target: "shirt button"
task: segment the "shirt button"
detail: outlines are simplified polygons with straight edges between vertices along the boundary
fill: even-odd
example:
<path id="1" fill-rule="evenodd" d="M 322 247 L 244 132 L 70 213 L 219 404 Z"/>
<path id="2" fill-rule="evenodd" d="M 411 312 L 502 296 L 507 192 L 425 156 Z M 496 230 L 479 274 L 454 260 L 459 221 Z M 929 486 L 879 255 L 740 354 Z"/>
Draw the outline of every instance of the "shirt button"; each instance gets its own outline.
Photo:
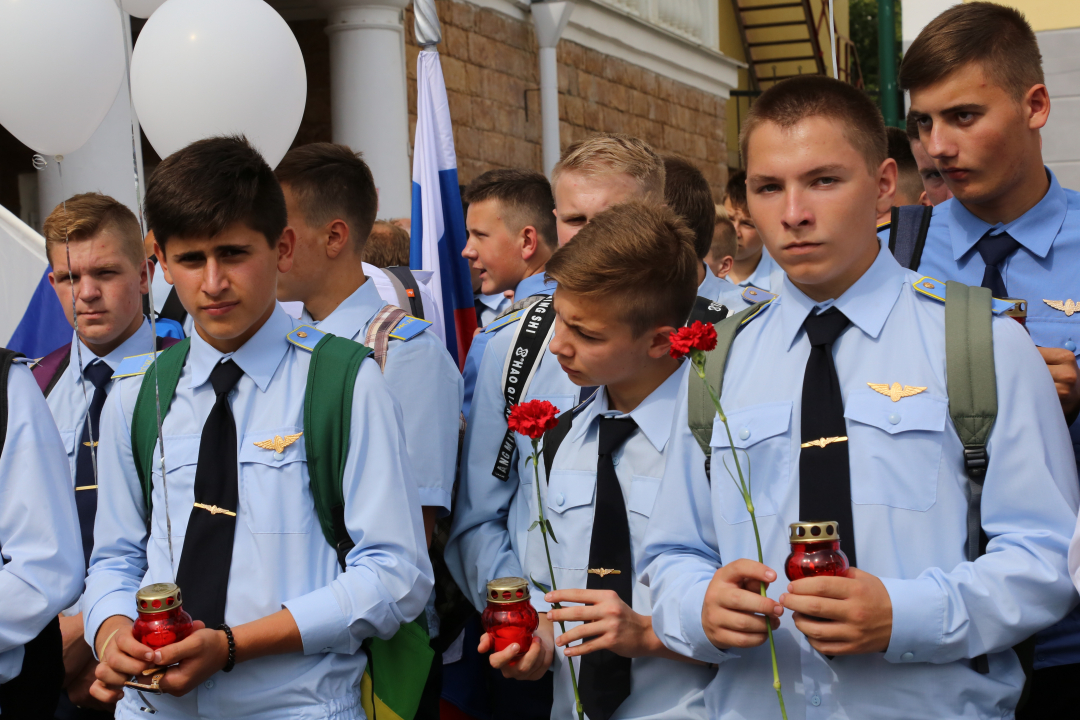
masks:
<path id="1" fill-rule="evenodd" d="M 273 455 L 273 459 L 277 461 L 279 461 L 283 459 L 284 455 L 283 453 L 279 452 L 275 452 Z"/>
<path id="2" fill-rule="evenodd" d="M 821 700 L 820 696 L 816 695 L 815 695 L 811 697 L 811 704 L 816 707 L 821 705 Z"/>
<path id="3" fill-rule="evenodd" d="M 915 658 L 912 652 L 904 652 L 900 657 L 901 660 L 906 662 L 911 661 Z"/>
<path id="4" fill-rule="evenodd" d="M 213 688 L 215 684 L 213 680 L 211 679 L 212 680 L 208 680 L 205 682 L 205 686 L 208 690 Z"/>
<path id="5" fill-rule="evenodd" d="M 617 457 L 613 457 L 612 462 L 613 462 L 613 466 L 618 466 L 620 462 L 620 457 L 616 456 Z"/>
<path id="6" fill-rule="evenodd" d="M 565 497 L 563 493 L 558 493 L 555 499 L 556 503 L 559 507 L 563 506 L 565 502 Z"/>
<path id="7" fill-rule="evenodd" d="M 739 434 L 739 438 L 745 441 L 750 437 L 751 433 L 748 428 L 745 427 L 740 430 Z"/>
<path id="8" fill-rule="evenodd" d="M 889 423 L 895 425 L 899 423 L 901 419 L 900 415 L 896 413 L 893 413 L 888 416 Z"/>
<path id="9" fill-rule="evenodd" d="M 1076 343 L 1071 340 L 1069 340 L 1064 343 L 1064 348 L 1071 352 L 1076 352 Z"/>

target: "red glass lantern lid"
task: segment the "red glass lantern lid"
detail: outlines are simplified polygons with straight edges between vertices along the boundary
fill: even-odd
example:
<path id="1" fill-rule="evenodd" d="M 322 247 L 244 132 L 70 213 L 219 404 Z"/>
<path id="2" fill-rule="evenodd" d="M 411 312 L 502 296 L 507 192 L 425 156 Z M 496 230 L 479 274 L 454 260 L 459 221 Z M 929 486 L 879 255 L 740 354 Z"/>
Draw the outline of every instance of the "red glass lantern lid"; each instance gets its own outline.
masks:
<path id="1" fill-rule="evenodd" d="M 838 523 L 834 521 L 820 521 L 818 522 L 797 522 L 789 525 L 790 533 L 789 541 L 793 544 L 800 543 L 831 542 L 839 541 Z"/>
<path id="2" fill-rule="evenodd" d="M 181 591 L 175 583 L 157 583 L 142 588 L 137 592 L 136 597 L 137 610 L 141 613 L 153 613 L 164 612 L 178 608 L 182 605 Z"/>
<path id="3" fill-rule="evenodd" d="M 487 602 L 502 603 L 514 603 L 529 600 L 530 596 L 527 580 L 517 577 L 506 577 L 493 580 L 487 583 Z"/>

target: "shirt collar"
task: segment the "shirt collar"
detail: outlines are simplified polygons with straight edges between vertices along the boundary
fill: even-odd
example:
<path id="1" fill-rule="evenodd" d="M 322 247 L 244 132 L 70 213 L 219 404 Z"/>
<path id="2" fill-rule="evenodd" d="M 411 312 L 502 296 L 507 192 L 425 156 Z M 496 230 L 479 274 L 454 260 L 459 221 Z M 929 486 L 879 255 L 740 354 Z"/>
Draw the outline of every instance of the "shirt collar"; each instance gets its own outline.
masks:
<path id="1" fill-rule="evenodd" d="M 763 246 L 761 258 L 753 273 L 738 284 L 741 287 L 748 287 L 752 286 L 760 289 L 773 290 L 770 286 L 770 277 L 773 271 L 777 266 L 775 262 L 771 257 L 766 249 Z"/>
<path id="2" fill-rule="evenodd" d="M 679 394 L 683 376 L 687 371 L 688 363 L 683 362 L 680 367 L 634 409 L 625 415 L 609 408 L 606 387 L 601 387 L 595 398 L 582 412 L 573 428 L 574 440 L 579 441 L 597 418 L 603 415 L 632 418 L 658 453 L 663 451 L 670 436 L 672 417 Z"/>
<path id="3" fill-rule="evenodd" d="M 999 223 L 992 225 L 976 217 L 955 198 L 947 201 L 948 221 L 954 259 L 958 261 L 973 248 L 978 241 L 990 230 L 995 235 L 1006 232 L 1030 252 L 1040 258 L 1046 257 L 1064 222 L 1068 203 L 1065 191 L 1060 185 L 1052 171 L 1045 169 L 1050 183 L 1048 191 L 1038 203 L 1017 219 L 1007 224 Z"/>
<path id="4" fill-rule="evenodd" d="M 88 367 L 96 360 L 100 360 L 106 363 L 114 372 L 124 358 L 148 353 L 157 346 L 152 344 L 152 336 L 149 321 L 145 318 L 135 333 L 104 357 L 99 357 L 93 353 L 83 341 L 77 341 L 81 344 L 83 367 Z M 78 350 L 73 342 L 71 347 L 70 366 L 77 368 L 79 363 Z"/>
<path id="5" fill-rule="evenodd" d="M 509 299 L 502 293 L 497 293 L 495 294 L 478 294 L 475 296 L 475 300 L 491 310 L 494 311 L 498 310 L 501 305 Z"/>
<path id="6" fill-rule="evenodd" d="M 233 353 L 222 353 L 211 346 L 196 331 L 192 333 L 188 363 L 191 370 L 190 389 L 196 389 L 207 382 L 214 367 L 224 359 L 231 358 L 255 383 L 261 391 L 265 392 L 289 346 L 287 336 L 297 324 L 275 301 L 274 311 L 260 329 L 241 347 Z"/>
<path id="7" fill-rule="evenodd" d="M 715 275 L 707 264 L 703 263 L 705 271 L 705 276 L 697 291 L 698 296 L 714 300 L 719 296 L 723 287 L 723 281 Z"/>
<path id="8" fill-rule="evenodd" d="M 542 271 L 521 280 L 515 289 L 514 300 L 516 302 L 532 295 L 539 294 L 549 295 L 553 293 L 557 284 L 553 281 L 546 280 L 546 274 Z"/>
<path id="9" fill-rule="evenodd" d="M 356 336 L 370 321 L 379 310 L 387 304 L 379 294 L 374 282 L 369 278 L 325 318 L 317 323 L 312 322 L 320 331 L 350 339 Z M 310 317 L 305 308 L 304 319 L 310 322 Z"/>
<path id="10" fill-rule="evenodd" d="M 906 272 L 896 261 L 886 246 L 882 246 L 872 266 L 839 298 L 819 303 L 811 299 L 798 289 L 785 274 L 783 293 L 772 302 L 779 303 L 783 335 L 788 348 L 792 346 L 807 316 L 816 309 L 823 310 L 835 305 L 856 326 L 870 337 L 878 337 L 907 280 Z"/>

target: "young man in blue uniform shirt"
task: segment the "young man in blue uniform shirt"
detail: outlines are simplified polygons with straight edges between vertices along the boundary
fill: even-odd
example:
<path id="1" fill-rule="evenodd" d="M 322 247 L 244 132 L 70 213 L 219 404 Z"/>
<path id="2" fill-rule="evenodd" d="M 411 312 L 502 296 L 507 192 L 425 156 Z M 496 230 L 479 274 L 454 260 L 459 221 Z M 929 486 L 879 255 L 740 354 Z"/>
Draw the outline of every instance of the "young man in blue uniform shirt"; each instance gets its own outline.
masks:
<path id="1" fill-rule="evenodd" d="M 388 388 L 401 407 L 410 459 L 420 491 L 428 539 L 438 514 L 450 511 L 460 431 L 462 378 L 443 342 L 428 330 L 430 323 L 398 313 L 387 317 L 389 307 L 363 272 L 361 254 L 377 212 L 378 198 L 374 180 L 366 163 L 346 146 L 328 143 L 316 143 L 293 148 L 274 171 L 282 185 L 289 213 L 289 223 L 297 238 L 291 269 L 278 279 L 278 299 L 305 303 L 301 322 L 318 327 L 321 331 L 373 346 L 380 341 L 372 334 L 382 324 L 389 335 L 382 364 Z"/>
<path id="2" fill-rule="evenodd" d="M 746 175 L 745 171 L 739 170 L 730 175 L 727 183 L 724 204 L 730 219 L 736 230 L 737 248 L 732 268 L 725 280 L 743 290 L 750 288 L 774 292 L 781 286 L 783 273 L 764 247 L 755 222 L 750 213 L 747 202 Z M 757 296 L 748 296 L 751 302 L 758 302 Z"/>
<path id="3" fill-rule="evenodd" d="M 759 564 L 748 507 L 721 464 L 733 451 L 720 418 L 713 420 L 710 481 L 703 451 L 689 428 L 687 386 L 681 389 L 663 483 L 652 513 L 640 569 L 651 590 L 654 629 L 668 648 L 720 666 L 705 695 L 710 718 L 764 717 L 777 714 L 765 622 L 774 628 L 780 677 L 789 716 L 813 718 L 1012 717 L 1025 677 L 1012 646 L 1064 616 L 1078 602 L 1065 563 L 1080 496 L 1074 460 L 1051 383 L 1023 327 L 1005 316 L 991 320 L 998 412 L 986 447 L 989 455 L 981 502 L 981 526 L 989 539 L 985 554 L 970 562 L 965 557 L 968 505 L 964 450 L 951 419 L 946 375 L 944 285 L 904 270 L 875 238 L 875 217 L 891 200 L 896 165 L 886 157 L 884 124 L 869 98 L 850 86 L 828 78 L 810 77 L 780 82 L 756 100 L 742 137 L 751 209 L 770 253 L 787 272 L 781 293 L 741 326 L 727 361 L 721 400 L 750 484 L 765 561 Z M 839 521 L 840 540 L 854 567 L 842 577 L 813 577 L 786 583 L 777 577 L 789 552 L 788 524 L 797 520 Z M 893 397 L 873 388 L 895 382 L 908 391 Z M 760 583 L 769 583 L 768 598 L 758 594 Z"/>
<path id="4" fill-rule="evenodd" d="M 481 298 L 499 298 L 507 291 L 513 291 L 513 302 L 523 301 L 531 296 L 552 293 L 553 285 L 544 281 L 544 266 L 557 246 L 553 201 L 550 183 L 540 172 L 518 169 L 501 169 L 486 172 L 475 179 L 464 192 L 463 201 L 469 204 L 467 216 L 468 241 L 462 255 L 479 278 Z M 473 391 L 488 335 L 479 332 L 474 338 L 463 369 L 465 386 L 463 413 L 468 417 Z"/>
<path id="5" fill-rule="evenodd" d="M 4 716 L 46 718 L 54 712 L 65 674 L 58 614 L 78 601 L 85 571 L 79 527 L 66 452 L 46 404 L 24 360 L 18 359 L 8 368 L 6 380 L 6 427 L 0 429 L 0 530 L 0 713 Z"/>
<path id="6" fill-rule="evenodd" d="M 289 271 L 295 241 L 281 188 L 265 161 L 243 138 L 200 140 L 163 161 L 149 181 L 145 212 L 157 239 L 157 255 L 197 329 L 189 344 L 166 350 L 188 352 L 172 402 L 162 406 L 163 464 L 154 449 L 150 513 L 133 459 L 131 425 L 141 378 L 122 381 L 105 405 L 99 454 L 101 486 L 94 548 L 83 606 L 87 638 L 101 662 L 91 692 L 102 701 L 119 700 L 125 680 L 151 666 L 171 666 L 159 684 L 168 695 L 153 700 L 161 717 L 362 718 L 359 681 L 367 662 L 360 643 L 371 637 L 387 638 L 421 613 L 433 583 L 424 537 L 419 495 L 406 449 L 400 410 L 375 362 L 362 361 L 356 376 L 342 479 L 343 523 L 355 546 L 346 554 L 343 573 L 336 550 L 323 537 L 313 501 L 305 439 L 305 395 L 312 350 L 322 333 L 298 326 L 276 303 L 278 273 Z M 197 628 L 189 637 L 155 652 L 135 641 L 131 630 L 138 587 L 175 579 Z M 126 695 L 116 708 L 120 718 L 141 717 L 138 702 Z"/>
<path id="7" fill-rule="evenodd" d="M 1050 107 L 1037 41 L 1028 23 L 1017 10 L 988 3 L 970 3 L 947 10 L 924 29 L 906 54 L 900 73 L 900 85 L 911 92 L 911 120 L 917 128 L 923 149 L 932 156 L 954 197 L 934 208 L 918 273 L 990 288 L 994 296 L 1027 300 L 1027 328 L 1054 378 L 1064 416 L 1070 425 L 1074 452 L 1080 462 L 1080 381 L 1076 357 L 1080 343 L 1080 315 L 1072 312 L 1080 263 L 1080 193 L 1063 188 L 1042 161 L 1040 129 L 1049 121 Z M 1058 626 L 1038 634 L 1031 695 L 1022 717 L 1052 716 L 1080 704 L 1080 687 L 1064 678 L 1080 675 L 1080 614 L 1077 610 Z"/>
<path id="8" fill-rule="evenodd" d="M 548 611 L 529 648 L 510 647 L 491 656 L 491 663 L 511 677 L 529 680 L 542 677 L 553 664 L 556 684 L 552 718 L 572 717 L 576 703 L 568 665 L 574 663 L 583 708 L 588 719 L 706 718 L 703 691 L 714 671 L 665 648 L 652 630 L 648 588 L 638 583 L 633 561 L 638 559 L 663 472 L 675 403 L 689 365 L 670 357 L 670 336 L 693 307 L 698 260 L 692 231 L 668 208 L 631 202 L 614 206 L 593 218 L 576 239 L 553 256 L 547 273 L 559 283 L 555 295 L 556 328 L 549 350 L 575 384 L 600 386 L 590 403 L 574 412 L 572 424 L 553 458 L 550 474 L 540 471 L 540 491 L 556 542 L 549 543 L 555 578 L 550 577 L 542 536 L 535 531 L 529 535 L 523 576 L 560 588 L 544 597 L 546 602 L 573 605 Z M 519 494 L 537 519 L 537 490 L 532 477 L 522 479 Z M 528 652 L 514 666 L 508 665 L 520 649 Z M 491 648 L 487 635 L 481 639 L 481 652 Z"/>
<path id="9" fill-rule="evenodd" d="M 143 315 L 142 299 L 148 288 L 148 265 L 144 260 L 140 228 L 136 217 L 126 206 L 112 198 L 95 192 L 72 197 L 53 210 L 43 225 L 47 254 L 51 263 L 50 282 L 72 326 L 77 314 L 79 335 L 67 345 L 43 359 L 33 370 L 40 386 L 46 391 L 49 408 L 60 432 L 74 483 L 84 554 L 87 564 L 92 550 L 98 484 L 94 471 L 94 458 L 100 433 L 100 414 L 107 394 L 116 383 L 111 379 L 124 358 L 154 351 L 154 342 L 149 321 Z M 83 636 L 83 618 L 76 605 L 59 618 L 65 641 L 66 698 L 61 700 L 60 718 L 97 717 L 93 711 L 111 710 L 89 695 L 97 662 Z M 67 366 L 58 372 L 66 354 Z"/>

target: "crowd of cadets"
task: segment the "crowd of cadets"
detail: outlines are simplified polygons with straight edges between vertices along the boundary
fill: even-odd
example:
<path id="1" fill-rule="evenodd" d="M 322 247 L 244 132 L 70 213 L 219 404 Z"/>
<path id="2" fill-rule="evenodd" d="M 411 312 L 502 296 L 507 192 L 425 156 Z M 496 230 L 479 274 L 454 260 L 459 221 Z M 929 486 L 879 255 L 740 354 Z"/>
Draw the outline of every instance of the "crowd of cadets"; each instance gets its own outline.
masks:
<path id="1" fill-rule="evenodd" d="M 551 177 L 516 169 L 487 171 L 466 189 L 469 262 L 482 326 L 459 373 L 421 302 L 402 310 L 391 274 L 363 261 L 378 209 L 375 181 L 362 159 L 340 144 L 294 148 L 274 171 L 242 137 L 201 140 L 163 160 L 147 184 L 147 248 L 134 214 L 109 197 L 89 193 L 66 200 L 44 224 L 51 282 L 76 332 L 73 342 L 37 362 L 4 356 L 0 442 L 0 717 L 141 718 L 145 706 L 123 683 L 150 668 L 168 666 L 153 704 L 163 718 L 359 718 L 368 638 L 387 639 L 419 617 L 437 651 L 416 718 L 572 718 L 579 702 L 590 720 L 778 717 L 767 631 L 771 626 L 786 707 L 791 718 L 1067 717 L 1080 705 L 1080 582 L 1078 312 L 1073 285 L 1080 262 L 1080 193 L 1065 189 L 1042 163 L 1039 132 L 1051 112 L 1036 40 L 1022 14 L 993 4 L 967 3 L 943 12 L 909 47 L 899 77 L 912 102 L 906 131 L 886 129 L 872 101 L 849 85 L 816 75 L 780 82 L 755 101 L 739 140 L 747 170 L 731 174 L 722 208 L 697 168 L 627 135 L 598 135 L 567 148 Z M 693 428 L 698 376 L 671 354 L 671 334 L 690 319 L 730 328 L 734 343 L 710 355 L 731 435 L 719 418 Z M 791 521 L 824 517 L 837 521 L 852 568 L 844 576 L 780 581 Z M 530 643 L 497 651 L 479 624 L 489 580 L 528 577 L 541 622 Z M 196 626 L 189 638 L 154 651 L 132 636 L 138 588 L 176 579 Z M 530 441 L 507 431 L 509 405 L 545 399 L 565 414 L 555 453 L 534 468 Z M 187 333 L 158 317 L 156 340 L 142 301 L 157 272 L 183 309 Z M 952 311 L 976 295 L 950 280 L 1028 302 L 1026 328 L 1003 314 L 1012 301 Z M 325 525 L 312 486 L 335 471 L 341 499 Z M 728 471 L 732 451 L 748 465 L 755 522 Z M 360 359 L 332 393 L 321 382 L 339 369 L 330 349 Z M 401 233 L 379 227 L 385 264 L 400 263 Z M 905 226 L 894 205 L 933 205 Z M 538 521 L 540 501 L 550 526 L 550 563 Z M 993 423 L 978 441 L 964 429 L 970 419 Z M 991 405 L 962 415 L 961 393 Z M 303 304 L 296 321 L 279 302 Z"/>

